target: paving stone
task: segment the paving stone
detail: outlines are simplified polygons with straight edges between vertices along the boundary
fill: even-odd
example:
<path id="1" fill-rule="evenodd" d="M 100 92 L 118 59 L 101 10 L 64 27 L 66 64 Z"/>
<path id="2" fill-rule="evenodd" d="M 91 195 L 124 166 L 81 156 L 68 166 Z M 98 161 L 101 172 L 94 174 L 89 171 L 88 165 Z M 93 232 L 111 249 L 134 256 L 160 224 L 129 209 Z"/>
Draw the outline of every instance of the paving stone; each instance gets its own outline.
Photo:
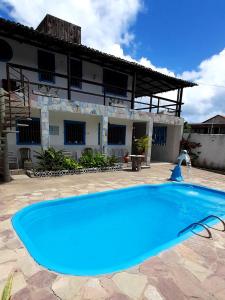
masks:
<path id="1" fill-rule="evenodd" d="M 32 291 L 27 287 L 24 288 L 20 290 L 20 291 L 16 293 L 12 296 L 12 300 L 31 300 L 32 298 Z"/>
<path id="2" fill-rule="evenodd" d="M 123 294 L 117 293 L 113 295 L 109 298 L 107 299 L 110 300 L 129 300 L 132 299 L 127 296 Z"/>
<path id="3" fill-rule="evenodd" d="M 135 274 L 131 274 L 124 272 L 120 272 L 122 273 L 118 273 L 113 276 L 112 279 L 121 291 L 122 292 L 133 299 L 138 299 L 140 298 L 147 283 L 147 277 L 143 275 L 139 274 L 140 275 Z"/>
<path id="4" fill-rule="evenodd" d="M 0 263 L 8 262 L 11 261 L 15 261 L 17 260 L 17 256 L 15 252 L 15 251 L 7 249 L 1 249 L 0 252 Z"/>
<path id="5" fill-rule="evenodd" d="M 17 265 L 18 267 L 26 277 L 30 277 L 35 274 L 39 272 L 41 269 L 40 267 L 30 256 L 26 255 L 25 256 L 19 257 L 18 260 Z"/>
<path id="6" fill-rule="evenodd" d="M 47 287 L 51 285 L 54 280 L 54 279 L 58 276 L 48 271 L 43 270 L 38 272 L 32 276 L 27 280 L 28 284 L 29 284 L 36 287 L 41 288 Z"/>
<path id="7" fill-rule="evenodd" d="M 17 293 L 19 291 L 23 289 L 27 286 L 27 284 L 23 275 L 21 272 L 16 272 L 13 277 L 12 294 L 13 295 Z"/>
<path id="8" fill-rule="evenodd" d="M 87 281 L 82 289 L 82 295 L 84 299 L 97 300 L 105 299 L 108 295 L 109 296 L 108 294 L 101 285 L 99 279 L 95 278 L 94 278 Z"/>
<path id="9" fill-rule="evenodd" d="M 155 286 L 149 285 L 148 285 L 144 293 L 144 297 L 145 296 L 147 300 L 164 300 L 165 298 L 160 294 Z"/>
<path id="10" fill-rule="evenodd" d="M 74 300 L 76 296 L 79 297 L 81 296 L 81 290 L 84 285 L 87 281 L 87 278 L 83 277 L 69 277 L 63 276 L 65 277 L 60 277 L 55 280 L 52 285 L 52 289 L 54 292 L 60 299 L 65 300 Z"/>

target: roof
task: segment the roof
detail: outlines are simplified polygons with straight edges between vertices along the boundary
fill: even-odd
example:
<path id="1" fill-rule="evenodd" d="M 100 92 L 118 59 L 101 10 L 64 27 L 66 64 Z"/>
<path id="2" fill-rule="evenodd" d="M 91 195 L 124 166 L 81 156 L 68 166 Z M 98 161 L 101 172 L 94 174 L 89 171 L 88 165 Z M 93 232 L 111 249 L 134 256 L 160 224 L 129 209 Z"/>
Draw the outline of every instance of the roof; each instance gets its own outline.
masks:
<path id="1" fill-rule="evenodd" d="M 136 74 L 136 84 L 135 97 L 146 96 L 182 88 L 195 86 L 197 84 L 166 75 L 146 67 L 137 63 L 128 61 L 86 46 L 85 45 L 68 42 L 53 36 L 46 33 L 40 32 L 30 27 L 24 25 L 0 18 L 0 35 L 11 38 L 39 47 L 66 54 L 70 53 L 70 55 L 107 67 L 130 74 Z"/>
<path id="2" fill-rule="evenodd" d="M 219 115 L 216 115 L 202 122 L 203 123 L 210 123 L 208 124 L 215 123 L 213 121 L 214 119 L 218 119 L 218 118 L 223 120 L 224 118 L 224 124 L 225 122 L 225 116 L 221 115 L 217 114 Z"/>
<path id="3" fill-rule="evenodd" d="M 189 125 L 193 126 L 206 127 L 213 124 L 214 125 L 225 125 L 225 116 L 221 115 L 217 114 L 219 115 L 216 115 L 200 123 L 192 123 Z"/>

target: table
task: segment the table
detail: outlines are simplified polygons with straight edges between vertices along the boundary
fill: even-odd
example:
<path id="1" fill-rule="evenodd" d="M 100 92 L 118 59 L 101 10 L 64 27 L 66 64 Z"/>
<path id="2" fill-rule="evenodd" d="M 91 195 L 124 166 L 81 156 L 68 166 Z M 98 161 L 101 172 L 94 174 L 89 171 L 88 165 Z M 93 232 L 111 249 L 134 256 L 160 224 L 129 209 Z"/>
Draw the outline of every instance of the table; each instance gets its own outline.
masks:
<path id="1" fill-rule="evenodd" d="M 141 169 L 141 165 L 142 159 L 146 156 L 142 155 L 129 155 L 130 159 L 131 157 L 132 165 L 132 171 L 140 171 Z"/>

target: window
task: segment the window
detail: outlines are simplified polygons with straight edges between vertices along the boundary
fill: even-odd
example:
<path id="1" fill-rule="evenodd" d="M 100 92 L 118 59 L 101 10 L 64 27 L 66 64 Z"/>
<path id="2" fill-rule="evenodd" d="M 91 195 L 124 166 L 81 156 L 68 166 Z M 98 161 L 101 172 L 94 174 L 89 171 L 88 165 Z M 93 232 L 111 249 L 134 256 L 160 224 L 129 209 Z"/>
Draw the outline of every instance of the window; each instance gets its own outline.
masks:
<path id="1" fill-rule="evenodd" d="M 41 81 L 50 82 L 54 83 L 55 81 L 55 74 L 54 76 L 55 68 L 55 55 L 51 53 L 40 50 L 38 50 L 38 69 L 40 70 L 39 73 L 39 80 Z"/>
<path id="2" fill-rule="evenodd" d="M 67 145 L 84 145 L 85 143 L 85 129 L 86 123 L 84 122 L 70 121 L 66 121 L 65 119 L 64 124 L 64 144 Z"/>
<path id="3" fill-rule="evenodd" d="M 111 145 L 125 145 L 126 130 L 126 126 L 125 125 L 121 125 L 109 124 L 108 127 L 108 144 Z"/>
<path id="4" fill-rule="evenodd" d="M 70 66 L 71 82 L 71 86 L 74 87 L 81 88 L 82 86 L 82 61 L 71 59 L 70 62 Z"/>
<path id="5" fill-rule="evenodd" d="M 11 47 L 7 42 L 2 39 L 0 39 L 0 61 L 2 61 L 6 62 L 10 60 L 11 60 L 12 56 L 13 56 L 13 52 Z"/>
<path id="6" fill-rule="evenodd" d="M 30 125 L 26 127 L 17 127 L 17 129 L 19 132 L 17 134 L 17 144 L 22 145 L 37 145 L 41 143 L 40 126 L 40 119 L 36 118 L 31 119 L 33 120 L 25 121 L 26 120 L 21 121 L 17 121 L 17 123 L 20 123 Z"/>
<path id="7" fill-rule="evenodd" d="M 120 96 L 126 96 L 126 92 L 127 86 L 128 76 L 125 74 L 124 74 L 106 69 L 104 69 L 103 72 L 103 82 L 105 86 L 105 91 L 106 93 Z M 106 85 L 116 86 L 115 87 L 111 87 Z"/>
<path id="8" fill-rule="evenodd" d="M 167 127 L 163 126 L 156 126 L 158 127 L 153 127 L 153 133 L 152 137 L 153 141 L 153 145 L 157 145 L 164 146 L 166 145 L 167 135 Z"/>

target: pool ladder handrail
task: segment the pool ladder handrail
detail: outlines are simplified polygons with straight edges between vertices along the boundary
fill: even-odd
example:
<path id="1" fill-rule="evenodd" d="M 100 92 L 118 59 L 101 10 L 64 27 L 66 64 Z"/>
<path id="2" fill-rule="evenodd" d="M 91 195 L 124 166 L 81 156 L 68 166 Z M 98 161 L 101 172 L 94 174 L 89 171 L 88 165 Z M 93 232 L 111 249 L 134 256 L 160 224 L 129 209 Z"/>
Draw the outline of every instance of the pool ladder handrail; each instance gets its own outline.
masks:
<path id="1" fill-rule="evenodd" d="M 225 232 L 225 223 L 223 219 L 215 215 L 210 215 L 204 218 L 199 221 L 200 223 L 204 222 L 209 219 L 214 218 L 218 219 L 222 224 L 223 226 L 223 230 L 219 230 Z M 216 229 L 212 227 L 206 224 L 206 226 L 211 227 L 209 228 Z"/>
<path id="2" fill-rule="evenodd" d="M 204 218 L 197 222 L 195 222 L 186 227 L 182 230 L 178 232 L 178 236 L 179 236 L 186 231 L 191 228 L 193 229 L 197 227 L 197 226 L 201 226 L 207 231 L 208 235 L 209 236 L 203 236 L 206 238 L 212 238 L 212 236 L 211 232 L 208 227 L 213 228 L 211 229 L 216 229 L 206 224 L 204 224 L 202 223 L 209 219 L 214 218 L 218 219 L 223 225 L 223 230 L 220 230 L 224 232 L 225 232 L 225 222 L 219 217 L 215 215 L 208 215 L 208 216 Z"/>
<path id="3" fill-rule="evenodd" d="M 211 232 L 207 227 L 206 225 L 199 222 L 195 222 L 186 227 L 182 230 L 178 232 L 178 236 L 179 236 L 183 233 L 189 229 L 193 228 L 191 229 L 193 229 L 197 227 L 197 226 L 201 226 L 207 231 L 208 235 L 209 236 L 203 236 L 206 238 L 212 238 L 212 236 Z"/>

